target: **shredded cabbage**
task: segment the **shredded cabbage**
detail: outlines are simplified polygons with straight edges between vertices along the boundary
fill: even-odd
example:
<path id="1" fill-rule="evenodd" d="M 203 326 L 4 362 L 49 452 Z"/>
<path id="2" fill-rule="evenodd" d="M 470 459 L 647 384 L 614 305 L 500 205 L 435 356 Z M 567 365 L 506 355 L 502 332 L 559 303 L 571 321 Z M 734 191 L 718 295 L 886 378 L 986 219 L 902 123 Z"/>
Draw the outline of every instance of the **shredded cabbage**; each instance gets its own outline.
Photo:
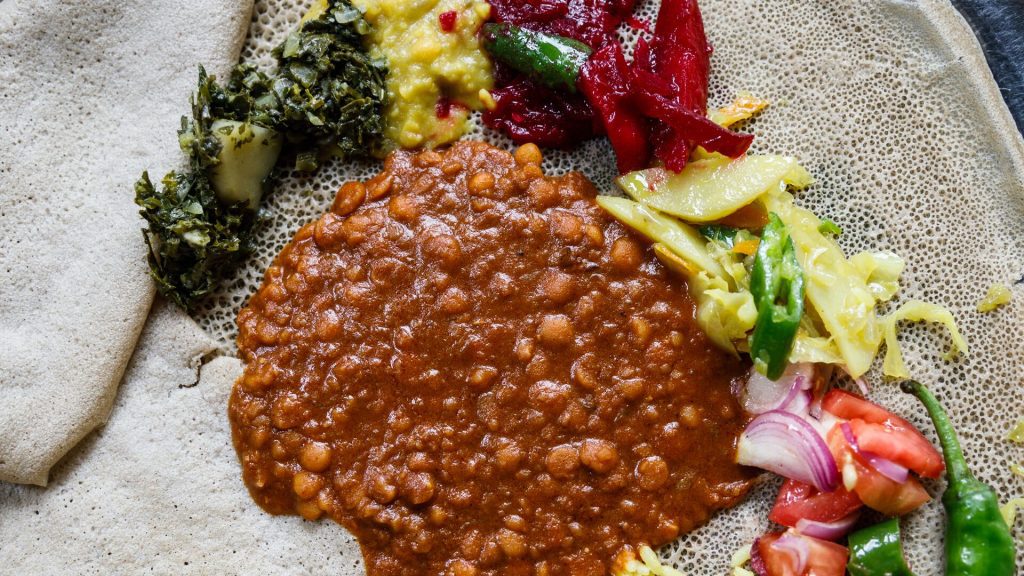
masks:
<path id="1" fill-rule="evenodd" d="M 999 508 L 1004 520 L 1009 527 L 1013 528 L 1016 520 L 1017 509 L 1024 507 L 1024 498 L 1014 498 Z"/>
<path id="2" fill-rule="evenodd" d="M 799 330 L 789 357 L 789 363 L 816 363 L 842 365 L 843 359 L 832 337 L 812 336 L 803 331 Z"/>
<path id="3" fill-rule="evenodd" d="M 1015 426 L 1007 435 L 1007 440 L 1018 443 L 1024 443 L 1024 420 L 1020 420 Z"/>
<path id="4" fill-rule="evenodd" d="M 805 314 L 801 321 L 789 360 L 793 364 L 806 363 L 815 363 L 839 365 L 843 365 L 843 359 L 833 339 L 826 334 L 822 334 L 812 317 L 814 311 L 809 309 Z"/>
<path id="5" fill-rule="evenodd" d="M 749 290 L 750 279 L 750 273 L 743 261 L 742 255 L 735 252 L 725 245 L 719 242 L 713 241 L 709 241 L 706 246 L 708 254 L 720 264 L 731 282 L 730 285 L 744 291 Z"/>
<path id="6" fill-rule="evenodd" d="M 732 576 L 755 576 L 754 572 L 750 571 L 745 568 L 746 564 L 751 560 L 751 546 L 745 546 L 735 551 L 732 556 L 730 565 L 733 569 Z"/>
<path id="7" fill-rule="evenodd" d="M 696 319 L 711 340 L 719 347 L 735 354 L 734 341 L 743 340 L 754 327 L 757 317 L 756 305 L 750 292 L 745 290 L 731 293 L 725 280 L 720 277 L 713 277 L 702 271 L 689 278 L 689 288 L 697 304 Z"/>
<path id="8" fill-rule="evenodd" d="M 877 301 L 885 302 L 891 299 L 900 288 L 899 279 L 905 267 L 905 260 L 890 252 L 862 252 L 850 258 L 850 264 L 860 273 L 860 277 Z"/>
<path id="9" fill-rule="evenodd" d="M 993 311 L 999 307 L 1011 302 L 1012 294 L 1010 288 L 1002 284 L 992 284 L 989 288 L 985 297 L 981 300 L 977 306 L 978 313 L 987 313 Z"/>
<path id="10" fill-rule="evenodd" d="M 885 338 L 887 349 L 883 365 L 883 371 L 885 375 L 897 378 L 906 378 L 910 376 L 903 361 L 902 354 L 896 334 L 896 324 L 900 321 L 925 321 L 941 323 L 949 330 L 952 341 L 951 347 L 945 357 L 948 361 L 955 358 L 958 353 L 968 353 L 967 344 L 959 332 L 951 312 L 945 308 L 940 306 L 915 300 L 911 300 L 902 305 L 894 312 L 883 319 Z"/>
<path id="11" fill-rule="evenodd" d="M 616 566 L 613 570 L 613 576 L 684 576 L 681 572 L 671 567 L 662 565 L 655 552 L 649 546 L 641 546 L 639 550 L 640 557 L 638 560 L 635 555 L 630 554 L 631 557 L 623 562 L 617 562 L 621 566 Z"/>
<path id="12" fill-rule="evenodd" d="M 876 299 L 865 279 L 865 273 L 847 259 L 836 242 L 819 231 L 821 221 L 810 211 L 795 205 L 792 195 L 782 190 L 767 196 L 765 201 L 769 210 L 776 213 L 786 225 L 794 244 L 805 278 L 806 298 L 817 313 L 836 346 L 851 377 L 858 378 L 869 369 L 882 340 L 882 333 L 875 313 Z"/>

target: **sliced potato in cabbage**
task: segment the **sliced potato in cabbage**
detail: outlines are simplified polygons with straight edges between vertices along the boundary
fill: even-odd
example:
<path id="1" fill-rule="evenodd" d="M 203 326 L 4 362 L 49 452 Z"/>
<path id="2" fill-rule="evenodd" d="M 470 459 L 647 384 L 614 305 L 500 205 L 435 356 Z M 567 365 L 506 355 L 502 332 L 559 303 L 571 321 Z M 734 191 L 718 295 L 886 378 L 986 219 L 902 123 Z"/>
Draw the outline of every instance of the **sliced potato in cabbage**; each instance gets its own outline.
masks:
<path id="1" fill-rule="evenodd" d="M 690 163 L 678 175 L 659 167 L 635 172 L 620 177 L 617 182 L 627 194 L 644 205 L 691 222 L 703 223 L 722 219 L 783 184 L 802 188 L 811 182 L 810 175 L 800 166 L 795 158 L 779 156 L 745 156 L 735 160 L 722 157 L 701 159 Z"/>
<path id="2" fill-rule="evenodd" d="M 597 203 L 603 208 L 620 221 L 654 241 L 662 244 L 697 270 L 707 271 L 715 276 L 724 277 L 726 272 L 719 263 L 708 253 L 706 239 L 694 228 L 649 208 L 625 198 L 606 196 L 598 196 Z"/>

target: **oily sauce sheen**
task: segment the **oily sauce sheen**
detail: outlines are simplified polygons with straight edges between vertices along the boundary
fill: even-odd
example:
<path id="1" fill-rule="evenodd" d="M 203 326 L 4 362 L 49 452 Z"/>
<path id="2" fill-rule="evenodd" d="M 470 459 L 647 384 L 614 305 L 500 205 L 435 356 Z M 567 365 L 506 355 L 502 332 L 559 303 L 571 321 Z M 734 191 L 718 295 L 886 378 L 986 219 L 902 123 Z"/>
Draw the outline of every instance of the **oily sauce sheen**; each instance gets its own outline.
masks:
<path id="1" fill-rule="evenodd" d="M 661 545 L 707 521 L 712 511 L 735 504 L 748 490 L 750 475 L 733 463 L 737 438 L 747 420 L 730 392 L 730 384 L 745 375 L 744 365 L 713 347 L 698 328 L 684 283 L 668 274 L 645 243 L 609 218 L 594 202 L 595 189 L 581 174 L 545 177 L 537 148 L 528 144 L 513 155 L 482 143 L 464 141 L 443 152 L 397 152 L 389 158 L 382 173 L 366 183 L 346 183 L 329 213 L 301 229 L 268 270 L 262 287 L 239 315 L 239 349 L 247 368 L 234 387 L 229 412 L 244 479 L 256 501 L 268 512 L 335 519 L 359 538 L 369 575 L 604 575 L 625 546 Z"/>

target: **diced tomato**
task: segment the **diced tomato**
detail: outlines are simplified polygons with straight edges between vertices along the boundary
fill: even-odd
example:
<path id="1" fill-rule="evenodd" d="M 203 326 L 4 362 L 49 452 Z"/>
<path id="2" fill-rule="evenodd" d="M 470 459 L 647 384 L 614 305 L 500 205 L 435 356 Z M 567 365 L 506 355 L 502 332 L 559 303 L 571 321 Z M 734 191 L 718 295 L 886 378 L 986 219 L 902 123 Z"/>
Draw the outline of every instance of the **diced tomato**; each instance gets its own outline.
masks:
<path id="1" fill-rule="evenodd" d="M 854 394 L 843 390 L 833 389 L 822 398 L 822 408 L 836 416 L 847 420 L 860 419 L 866 422 L 879 424 L 889 421 L 907 428 L 913 428 L 913 425 L 880 406 Z"/>
<path id="2" fill-rule="evenodd" d="M 848 420 L 859 418 L 866 422 L 881 423 L 894 416 L 891 412 L 880 406 L 843 390 L 834 388 L 829 390 L 827 394 L 821 400 L 821 409 Z"/>
<path id="3" fill-rule="evenodd" d="M 821 492 L 811 485 L 788 479 L 781 488 L 768 518 L 774 522 L 787 527 L 795 527 L 797 522 L 801 519 L 820 522 L 835 522 L 848 516 L 863 506 L 859 497 L 841 486 L 833 492 Z"/>
<path id="4" fill-rule="evenodd" d="M 793 531 L 771 534 L 761 537 L 756 544 L 758 555 L 768 576 L 841 576 L 845 574 L 849 552 L 846 547 L 830 542 L 798 534 Z M 808 551 L 806 564 L 801 568 L 799 558 L 795 552 L 779 542 L 784 535 L 801 540 Z"/>
<path id="5" fill-rule="evenodd" d="M 861 450 L 873 453 L 903 466 L 926 478 L 938 478 L 945 468 L 942 456 L 930 442 L 915 429 L 898 428 L 888 424 L 873 424 L 857 419 L 848 422 Z"/>
<path id="6" fill-rule="evenodd" d="M 850 393 L 839 390 L 832 390 L 826 394 L 822 401 L 822 408 L 836 417 L 849 420 L 859 448 L 897 463 L 927 478 L 938 478 L 945 468 L 942 456 L 938 451 L 912 424 L 882 407 Z"/>
<path id="7" fill-rule="evenodd" d="M 931 497 L 915 477 L 909 476 L 904 483 L 897 482 L 883 475 L 861 459 L 849 446 L 840 427 L 836 426 L 828 433 L 828 445 L 839 467 L 845 487 L 852 490 L 866 506 L 888 515 L 896 516 L 903 515 L 912 511 L 929 501 Z"/>

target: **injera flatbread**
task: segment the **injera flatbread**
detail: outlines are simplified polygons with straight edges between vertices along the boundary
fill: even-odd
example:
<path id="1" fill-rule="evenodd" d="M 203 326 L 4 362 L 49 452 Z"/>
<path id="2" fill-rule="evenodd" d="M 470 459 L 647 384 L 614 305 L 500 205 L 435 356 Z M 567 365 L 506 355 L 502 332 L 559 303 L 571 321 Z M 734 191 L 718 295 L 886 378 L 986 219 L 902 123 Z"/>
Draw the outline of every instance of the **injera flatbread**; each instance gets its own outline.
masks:
<path id="1" fill-rule="evenodd" d="M 917 297 L 951 307 L 972 347 L 969 358 L 950 364 L 940 359 L 948 340 L 939 330 L 910 325 L 902 337 L 910 371 L 931 386 L 949 406 L 974 469 L 1006 498 L 1024 494 L 1024 480 L 1010 474 L 1009 463 L 1024 460 L 1024 450 L 1003 440 L 1007 431 L 1024 413 L 1024 291 L 1016 285 L 1012 304 L 986 316 L 974 308 L 991 282 L 1014 283 L 1024 272 L 1024 149 L 969 28 L 945 1 L 900 2 L 873 0 L 702 0 L 709 35 L 713 43 L 712 104 L 723 104 L 742 89 L 770 99 L 774 106 L 747 128 L 758 136 L 754 151 L 799 156 L 818 181 L 799 201 L 843 226 L 841 242 L 849 254 L 864 248 L 895 250 L 910 262 L 898 302 Z M 197 387 L 178 388 L 195 377 L 185 361 L 206 348 L 186 338 L 171 341 L 167 335 L 190 326 L 177 311 L 155 314 L 126 379 L 110 423 L 55 471 L 50 489 L 5 486 L 0 491 L 0 541 L 14 561 L 0 564 L 0 573 L 99 573 L 296 574 L 362 574 L 358 548 L 339 525 L 264 515 L 247 497 L 230 443 L 225 412 L 227 394 L 241 367 L 224 357 L 205 367 Z M 300 225 L 326 209 L 339 183 L 377 171 L 373 164 L 335 163 L 315 179 L 290 179 L 265 204 L 274 220 L 263 232 L 259 253 L 199 319 L 224 353 L 233 352 L 234 314 L 260 280 L 266 265 Z M 768 529 L 766 513 L 778 484 L 767 480 L 741 505 L 663 550 L 663 556 L 687 574 L 726 575 L 730 554 Z M 942 507 L 935 501 L 904 522 L 911 559 L 918 574 L 941 574 Z M 302 9 L 288 1 L 259 1 L 244 58 L 266 63 L 270 47 L 281 39 Z M 549 170 L 581 169 L 610 191 L 610 150 L 597 141 L 572 154 L 548 154 Z M 872 396 L 931 432 L 919 407 L 872 371 Z M 168 358 L 177 361 L 176 378 L 168 377 Z M 927 484 L 935 495 L 944 487 L 938 482 Z"/>
<path id="2" fill-rule="evenodd" d="M 188 96 L 195 85 L 199 61 L 220 72 L 234 63 L 248 23 L 252 0 L 189 0 L 170 2 L 155 0 L 6 0 L 0 4 L 0 399 L 0 480 L 45 484 L 50 467 L 92 429 L 106 420 L 116 388 L 149 310 L 153 295 L 132 187 L 143 169 L 150 168 L 156 180 L 182 160 L 174 138 L 179 116 L 188 111 Z"/>

